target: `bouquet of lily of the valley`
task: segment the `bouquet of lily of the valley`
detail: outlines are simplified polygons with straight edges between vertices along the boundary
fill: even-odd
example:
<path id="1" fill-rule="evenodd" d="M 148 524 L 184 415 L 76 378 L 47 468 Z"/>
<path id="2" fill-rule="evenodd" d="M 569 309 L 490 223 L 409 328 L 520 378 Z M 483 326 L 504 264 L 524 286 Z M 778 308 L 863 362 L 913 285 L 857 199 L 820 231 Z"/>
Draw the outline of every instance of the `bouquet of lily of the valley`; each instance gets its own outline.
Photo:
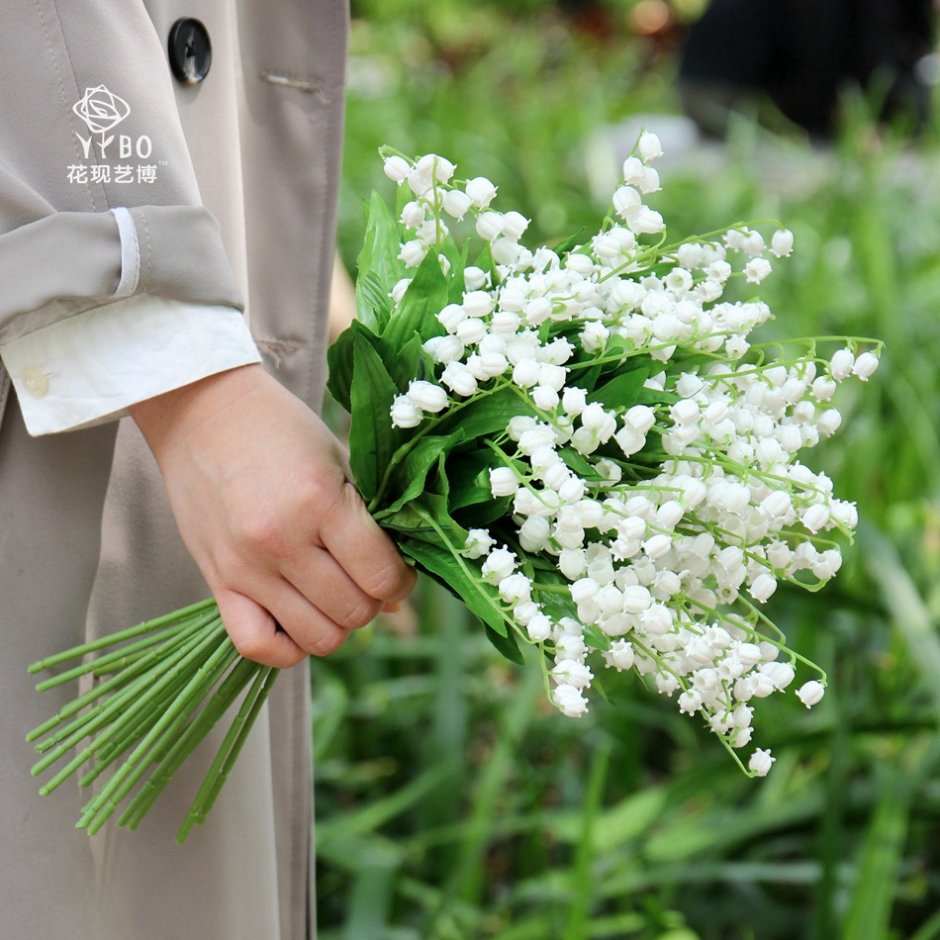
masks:
<path id="1" fill-rule="evenodd" d="M 467 603 L 500 653 L 522 664 L 521 646 L 538 646 L 548 697 L 565 716 L 582 716 L 598 670 L 632 670 L 685 713 L 708 726 L 749 775 L 764 776 L 774 760 L 768 749 L 750 749 L 755 701 L 791 688 L 807 708 L 822 699 L 827 677 L 786 643 L 763 610 L 781 581 L 816 591 L 841 567 L 837 535 L 850 536 L 858 520 L 855 506 L 835 497 L 830 479 L 801 463 L 797 455 L 838 429 L 841 414 L 829 404 L 838 382 L 852 375 L 865 381 L 877 367 L 881 343 L 840 338 L 751 345 L 750 332 L 771 316 L 759 298 L 726 300 L 730 285 L 744 298 L 793 247 L 792 233 L 780 228 L 769 238 L 741 224 L 707 237 L 669 243 L 662 216 L 645 202 L 658 188 L 659 139 L 646 132 L 626 162 L 610 211 L 596 234 L 533 250 L 522 244 L 528 222 L 520 213 L 492 208 L 497 189 L 487 178 L 457 179 L 451 162 L 434 154 L 415 160 L 385 151 L 385 173 L 400 186 L 395 214 L 373 195 L 356 291 L 358 319 L 329 350 L 330 391 L 351 412 L 350 461 L 355 481 L 374 518 L 395 537 L 403 554 Z M 206 733 L 238 700 L 242 703 L 180 833 L 206 817 L 277 672 L 241 659 L 228 640 L 214 604 L 207 602 L 35 665 L 41 669 L 73 657 L 88 660 L 46 685 L 91 672 L 93 687 L 34 733 L 44 754 L 35 772 L 67 759 L 44 793 L 91 761 L 82 784 L 117 766 L 87 806 L 79 825 L 94 833 L 121 804 L 119 823 L 133 827 Z"/>

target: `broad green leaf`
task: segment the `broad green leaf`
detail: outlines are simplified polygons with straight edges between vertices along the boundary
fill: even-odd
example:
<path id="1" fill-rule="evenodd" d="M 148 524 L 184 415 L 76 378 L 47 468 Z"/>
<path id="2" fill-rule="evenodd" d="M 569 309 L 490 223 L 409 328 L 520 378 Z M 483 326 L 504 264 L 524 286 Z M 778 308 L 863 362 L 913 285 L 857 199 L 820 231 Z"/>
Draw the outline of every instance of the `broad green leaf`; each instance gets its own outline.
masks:
<path id="1" fill-rule="evenodd" d="M 558 452 L 568 467 L 570 469 L 586 480 L 598 481 L 603 479 L 588 459 L 573 448 L 568 446 L 560 448 Z"/>
<path id="2" fill-rule="evenodd" d="M 488 449 L 476 449 L 458 448 L 449 457 L 447 471 L 451 486 L 449 505 L 451 511 L 470 505 L 474 505 L 492 498 L 489 482 L 489 470 L 499 465 L 499 461 L 496 455 Z"/>
<path id="3" fill-rule="evenodd" d="M 490 244 L 488 242 L 474 261 L 474 265 L 493 277 L 495 267 L 492 255 Z"/>
<path id="4" fill-rule="evenodd" d="M 457 559 L 451 551 L 437 542 L 432 543 L 404 537 L 398 544 L 401 551 L 415 560 L 420 567 L 446 588 L 461 598 L 471 612 L 481 620 L 493 631 L 503 637 L 507 636 L 508 628 L 501 611 L 501 602 L 495 588 L 469 573 L 471 562 Z"/>
<path id="5" fill-rule="evenodd" d="M 424 350 L 421 337 L 416 334 L 400 348 L 395 348 L 383 339 L 378 340 L 376 347 L 397 385 L 403 390 L 407 389 L 410 381 L 420 379 L 433 381 L 437 384 L 434 375 L 434 362 Z"/>
<path id="6" fill-rule="evenodd" d="M 368 502 L 375 496 L 384 473 L 393 455 L 402 442 L 403 433 L 391 425 L 389 416 L 392 403 L 398 391 L 376 350 L 361 334 L 353 338 L 353 379 L 350 397 L 352 418 L 349 438 L 350 466 L 361 495 Z"/>
<path id="7" fill-rule="evenodd" d="M 469 241 L 464 243 L 462 249 L 452 257 L 448 255 L 449 260 L 451 260 L 451 269 L 447 276 L 449 284 L 447 303 L 458 303 L 462 301 L 465 290 L 464 272 L 468 262 L 469 246 Z"/>
<path id="8" fill-rule="evenodd" d="M 677 393 L 643 387 L 639 390 L 636 401 L 637 404 L 655 405 L 660 404 L 671 405 L 676 403 L 682 399 Z"/>
<path id="9" fill-rule="evenodd" d="M 572 373 L 572 377 L 568 384 L 576 385 L 590 392 L 593 390 L 602 373 L 602 366 L 596 365 L 589 368 L 578 369 Z"/>
<path id="10" fill-rule="evenodd" d="M 610 649 L 611 644 L 611 640 L 609 636 L 601 631 L 596 625 L 588 624 L 585 628 L 584 634 L 589 643 L 593 648 L 605 651 Z"/>
<path id="11" fill-rule="evenodd" d="M 507 387 L 478 399 L 454 412 L 440 424 L 438 431 L 449 431 L 458 427 L 463 430 L 467 441 L 483 436 L 487 436 L 505 430 L 510 420 L 516 415 L 528 415 L 533 416 L 537 413 L 520 397 Z"/>
<path id="12" fill-rule="evenodd" d="M 405 487 L 401 494 L 387 508 L 387 513 L 394 514 L 409 502 L 422 494 L 425 488 L 425 481 L 431 468 L 458 443 L 464 438 L 463 430 L 458 430 L 446 436 L 435 435 L 426 437 L 419 441 L 402 462 L 395 475 L 396 480 L 405 481 Z"/>
<path id="13" fill-rule="evenodd" d="M 377 522 L 385 529 L 392 531 L 410 534 L 424 534 L 434 532 L 424 516 L 419 513 L 413 501 L 391 514 L 380 512 L 375 517 Z"/>
<path id="14" fill-rule="evenodd" d="M 451 486 L 447 504 L 450 511 L 458 521 L 470 527 L 486 526 L 509 515 L 512 502 L 511 497 L 493 497 L 489 481 L 489 468 L 500 465 L 497 456 L 488 450 L 469 450 L 465 448 L 457 448 L 450 455 L 445 469 Z"/>
<path id="15" fill-rule="evenodd" d="M 478 501 L 472 503 L 468 502 L 454 511 L 455 520 L 469 527 L 484 527 L 489 526 L 509 516 L 513 500 L 509 497 L 495 499 L 491 496 L 485 496 L 481 492 L 475 491 L 472 496 Z"/>
<path id="16" fill-rule="evenodd" d="M 359 321 L 353 321 L 347 329 L 342 332 L 327 350 L 328 372 L 328 387 L 331 395 L 345 410 L 350 411 L 350 392 L 353 380 L 353 351 L 355 338 L 360 335 L 374 345 L 379 339 Z"/>
<path id="17" fill-rule="evenodd" d="M 386 286 L 373 271 L 357 278 L 356 287 L 356 298 L 357 320 L 373 330 L 381 331 L 387 322 L 391 311 L 391 298 L 386 290 Z"/>
<path id="18" fill-rule="evenodd" d="M 396 350 L 402 347 L 417 333 L 423 340 L 444 333 L 443 328 L 437 320 L 435 315 L 447 304 L 448 286 L 436 254 L 430 251 L 417 270 L 411 283 L 382 333 L 382 337 Z"/>
<path id="19" fill-rule="evenodd" d="M 504 635 L 494 630 L 489 624 L 485 624 L 486 637 L 497 650 L 507 659 L 519 665 L 524 665 L 525 661 L 519 646 L 514 632 L 510 631 Z"/>
<path id="20" fill-rule="evenodd" d="M 377 319 L 375 307 L 371 301 L 375 299 L 374 292 L 388 295 L 395 284 L 404 274 L 404 266 L 397 257 L 400 250 L 400 233 L 398 225 L 384 201 L 377 193 L 373 192 L 367 206 L 367 223 L 363 246 L 357 260 L 357 315 L 364 324 L 378 330 L 385 326 Z"/>
<path id="21" fill-rule="evenodd" d="M 585 243 L 590 237 L 586 234 L 586 229 L 582 228 L 577 232 L 550 246 L 560 257 L 568 253 L 580 245 Z"/>
<path id="22" fill-rule="evenodd" d="M 425 491 L 420 500 L 416 505 L 432 518 L 438 536 L 436 541 L 443 541 L 444 545 L 460 548 L 466 543 L 468 532 L 466 528 L 452 518 L 448 510 L 447 497 L 448 486 L 446 477 L 441 471 L 441 465 L 439 460 L 436 484 L 443 492 L 432 492 L 426 486 Z"/>
<path id="23" fill-rule="evenodd" d="M 648 370 L 643 367 L 620 373 L 610 380 L 597 387 L 588 396 L 588 401 L 599 403 L 609 408 L 631 407 L 637 402 L 639 394 L 648 376 Z"/>

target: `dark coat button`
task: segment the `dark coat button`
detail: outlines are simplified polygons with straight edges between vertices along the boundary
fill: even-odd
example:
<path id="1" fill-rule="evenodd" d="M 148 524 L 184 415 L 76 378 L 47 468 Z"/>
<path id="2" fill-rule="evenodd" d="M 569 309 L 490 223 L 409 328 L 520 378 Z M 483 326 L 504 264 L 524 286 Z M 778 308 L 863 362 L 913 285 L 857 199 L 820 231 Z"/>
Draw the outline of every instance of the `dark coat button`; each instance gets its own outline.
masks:
<path id="1" fill-rule="evenodd" d="M 204 25 L 199 20 L 191 18 L 180 18 L 170 28 L 168 42 L 169 62 L 174 76 L 180 81 L 187 84 L 197 84 L 205 78 L 211 66 L 211 46 L 208 33 Z"/>

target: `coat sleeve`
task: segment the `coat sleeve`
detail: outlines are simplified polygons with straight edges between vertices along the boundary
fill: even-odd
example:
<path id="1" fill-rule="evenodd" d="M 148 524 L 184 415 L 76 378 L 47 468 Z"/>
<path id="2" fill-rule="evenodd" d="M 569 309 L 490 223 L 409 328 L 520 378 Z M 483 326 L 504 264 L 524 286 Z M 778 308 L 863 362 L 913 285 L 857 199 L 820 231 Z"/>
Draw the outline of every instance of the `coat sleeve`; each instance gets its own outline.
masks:
<path id="1" fill-rule="evenodd" d="M 203 205 L 179 118 L 175 90 L 161 36 L 141 0 L 109 1 L 32 0 L 6 6 L 0 49 L 0 354 L 19 397 L 28 429 L 34 434 L 67 430 L 110 419 L 125 412 L 128 405 L 211 374 L 260 359 L 242 315 L 244 304 L 215 219 Z"/>

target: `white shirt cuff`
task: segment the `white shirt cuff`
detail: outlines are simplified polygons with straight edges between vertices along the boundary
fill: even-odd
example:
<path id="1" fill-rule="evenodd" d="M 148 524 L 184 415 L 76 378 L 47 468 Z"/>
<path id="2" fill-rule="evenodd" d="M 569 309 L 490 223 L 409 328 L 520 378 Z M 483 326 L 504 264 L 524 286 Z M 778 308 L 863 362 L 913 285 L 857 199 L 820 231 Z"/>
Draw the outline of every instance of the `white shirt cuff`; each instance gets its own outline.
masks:
<path id="1" fill-rule="evenodd" d="M 92 309 L 13 340 L 0 347 L 0 355 L 12 379 L 28 432 L 35 436 L 91 426 L 125 415 L 130 405 L 229 369 L 261 360 L 242 313 L 234 307 L 197 305 L 146 295 L 138 295 Z"/>

